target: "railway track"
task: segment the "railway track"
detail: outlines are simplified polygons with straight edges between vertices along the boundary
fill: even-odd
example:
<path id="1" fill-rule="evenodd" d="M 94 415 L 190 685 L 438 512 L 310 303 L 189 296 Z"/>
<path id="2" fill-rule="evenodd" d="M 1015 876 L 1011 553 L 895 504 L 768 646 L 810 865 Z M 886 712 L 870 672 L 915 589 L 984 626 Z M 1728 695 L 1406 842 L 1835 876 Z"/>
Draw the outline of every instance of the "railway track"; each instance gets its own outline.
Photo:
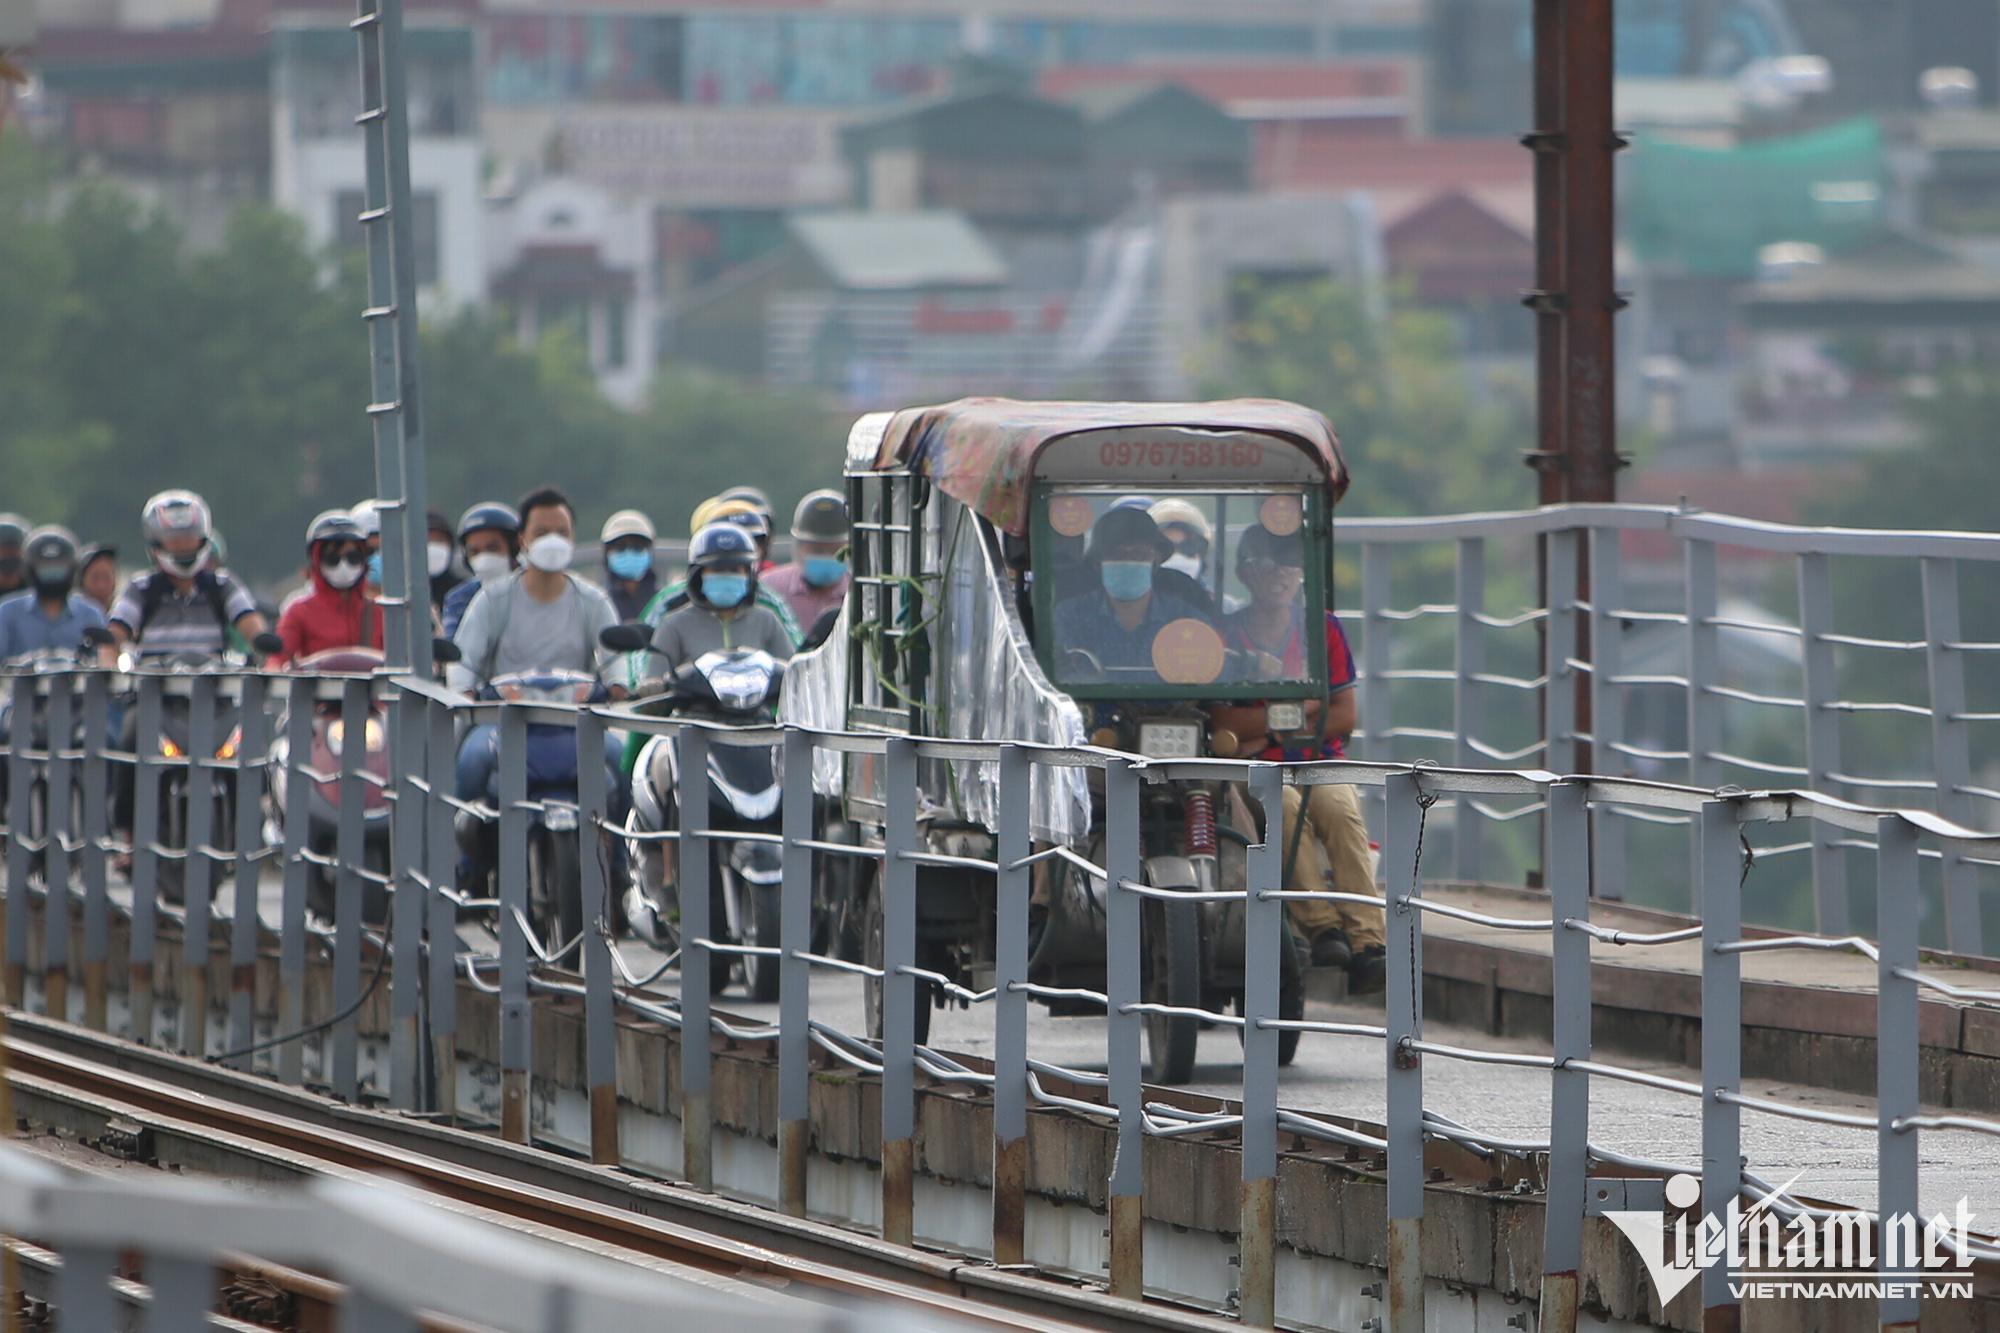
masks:
<path id="1" fill-rule="evenodd" d="M 1137 1306 L 1084 1286 L 959 1258 L 887 1245 L 873 1238 L 434 1123 L 336 1102 L 252 1076 L 136 1046 L 48 1020 L 11 1015 L 4 1052 L 19 1117 L 136 1159 L 264 1181 L 316 1174 L 394 1176 L 447 1204 L 602 1255 L 668 1271 L 704 1284 L 844 1305 L 893 1306 L 929 1326 L 992 1330 L 1175 1330 L 1202 1333 L 1241 1327 L 1220 1317 L 1170 1306 Z M 314 1315 L 334 1299 L 323 1280 L 268 1266 L 238 1272 L 225 1263 L 223 1273 L 272 1284 Z M 312 1328 L 317 1316 L 290 1326 Z"/>

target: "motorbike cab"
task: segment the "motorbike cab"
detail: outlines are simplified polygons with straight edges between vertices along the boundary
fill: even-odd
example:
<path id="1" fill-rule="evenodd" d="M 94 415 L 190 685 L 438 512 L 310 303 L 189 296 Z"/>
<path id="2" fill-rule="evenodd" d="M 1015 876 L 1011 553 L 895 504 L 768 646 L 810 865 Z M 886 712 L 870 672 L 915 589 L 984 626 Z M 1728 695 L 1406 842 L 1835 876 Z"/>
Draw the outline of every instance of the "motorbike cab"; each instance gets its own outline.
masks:
<path id="1" fill-rule="evenodd" d="M 860 419 L 849 437 L 847 468 L 852 534 L 849 599 L 827 644 L 792 661 L 782 720 L 867 732 L 1071 746 L 1094 743 L 1157 759 L 1252 756 L 1312 736 L 1327 691 L 1333 508 L 1348 479 L 1330 423 L 1315 411 L 1263 399 L 1194 404 L 1031 403 L 974 399 Z M 1141 842 L 1153 883 L 1193 891 L 1229 886 L 1224 835 L 1235 825 L 1235 866 L 1253 835 L 1240 794 L 1194 784 L 1146 783 Z M 967 868 L 918 868 L 920 964 L 978 988 L 991 984 L 994 876 Z M 1031 914 L 1030 974 L 1044 985 L 1100 986 L 1104 959 L 1102 885 L 1043 862 Z M 919 835 L 932 851 L 990 858 L 999 824 L 1000 766 L 988 760 L 918 760 Z M 1103 791 L 1092 770 L 1038 765 L 1030 790 L 1030 830 L 1036 846 L 1069 845 L 1102 865 Z M 1198 925 L 1147 931 L 1149 957 L 1157 936 L 1199 930 L 1199 997 L 1176 991 L 1185 1002 L 1219 1004 L 1241 986 L 1241 914 L 1202 906 Z M 875 842 L 887 813 L 883 756 L 820 752 L 814 781 Z M 1185 1075 L 1193 1036 L 1184 1035 L 1157 1073 Z"/>

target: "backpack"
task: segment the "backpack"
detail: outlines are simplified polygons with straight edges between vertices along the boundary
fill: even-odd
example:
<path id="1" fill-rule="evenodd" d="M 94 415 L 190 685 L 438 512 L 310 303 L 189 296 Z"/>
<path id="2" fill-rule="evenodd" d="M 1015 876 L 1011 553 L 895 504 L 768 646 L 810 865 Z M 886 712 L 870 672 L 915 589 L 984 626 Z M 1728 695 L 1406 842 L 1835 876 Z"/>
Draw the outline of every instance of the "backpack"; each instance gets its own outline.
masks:
<path id="1" fill-rule="evenodd" d="M 170 579 L 156 571 L 147 575 L 140 596 L 139 624 L 133 627 L 135 640 L 143 640 L 146 627 L 164 602 L 171 589 Z M 195 577 L 195 585 L 197 593 L 205 593 L 213 615 L 226 641 L 233 626 L 227 612 L 227 589 L 221 577 L 205 569 Z"/>

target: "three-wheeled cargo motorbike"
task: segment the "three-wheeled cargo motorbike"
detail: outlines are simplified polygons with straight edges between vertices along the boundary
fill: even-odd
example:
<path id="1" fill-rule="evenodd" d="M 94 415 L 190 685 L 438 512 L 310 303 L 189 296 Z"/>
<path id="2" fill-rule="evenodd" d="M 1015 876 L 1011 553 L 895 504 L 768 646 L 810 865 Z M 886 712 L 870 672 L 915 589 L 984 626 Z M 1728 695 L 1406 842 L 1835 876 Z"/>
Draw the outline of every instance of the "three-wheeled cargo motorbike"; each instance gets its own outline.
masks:
<path id="1" fill-rule="evenodd" d="M 977 399 L 862 418 L 850 434 L 846 467 L 853 532 L 849 600 L 828 643 L 791 663 L 782 718 L 810 725 L 966 739 L 1108 746 L 1150 758 L 1270 757 L 1317 726 L 1326 693 L 1332 510 L 1348 479 L 1330 423 L 1317 412 L 1264 399 L 1194 404 L 1035 403 Z M 1186 906 L 1149 896 L 1143 913 L 1142 984 L 1147 1001 L 1214 1013 L 1243 1003 L 1244 910 L 1241 901 L 1201 901 L 1200 894 L 1244 887 L 1246 848 L 1264 836 L 1240 783 L 1172 780 L 1143 784 L 1140 817 L 1145 878 L 1152 887 L 1189 893 Z M 1031 898 L 1030 981 L 1041 987 L 1102 992 L 1105 980 L 1105 884 L 1072 861 L 1038 861 Z M 992 984 L 996 882 L 991 872 L 928 865 L 918 868 L 918 965 L 976 991 Z M 1000 807 L 997 763 L 930 759 L 920 764 L 920 836 L 931 851 L 990 860 Z M 1098 867 L 1105 864 L 1102 777 L 1087 769 L 1037 766 L 1030 802 L 1036 846 L 1065 845 Z M 880 846 L 885 810 L 879 759 L 821 753 L 815 783 L 839 796 L 866 840 Z M 1147 1013 L 1148 1077 L 1167 1084 L 1191 1079 L 1201 1018 Z M 1289 637 L 1247 632 L 1252 600 L 1268 612 L 1272 572 L 1292 575 Z M 1281 1013 L 1303 1015 L 1302 947 L 1281 949 Z M 881 963 L 880 879 L 861 887 L 865 961 Z M 879 1036 L 879 982 L 870 982 L 869 1026 Z M 1044 1001 L 1059 1011 L 1102 1012 L 1101 1003 Z M 920 1042 L 940 992 L 917 1007 Z M 1281 1060 L 1289 1062 L 1299 1034 L 1282 1033 Z"/>

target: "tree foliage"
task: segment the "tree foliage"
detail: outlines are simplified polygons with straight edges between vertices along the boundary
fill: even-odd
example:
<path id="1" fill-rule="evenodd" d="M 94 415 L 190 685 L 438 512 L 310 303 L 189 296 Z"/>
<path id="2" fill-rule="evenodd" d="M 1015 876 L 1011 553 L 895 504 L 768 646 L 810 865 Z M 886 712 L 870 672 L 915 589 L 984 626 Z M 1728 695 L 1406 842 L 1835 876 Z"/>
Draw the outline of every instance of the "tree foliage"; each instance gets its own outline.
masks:
<path id="1" fill-rule="evenodd" d="M 215 252 L 191 253 L 173 222 L 110 184 L 57 180 L 17 134 L 0 140 L 0 468 L 9 479 L 3 507 L 73 526 L 83 538 L 137 546 L 136 517 L 146 495 L 172 485 L 199 490 L 211 501 L 237 567 L 254 578 L 276 578 L 296 567 L 305 522 L 320 509 L 350 504 L 376 491 L 359 265 L 312 252 L 297 221 L 269 207 L 244 208 Z M 426 322 L 421 338 L 422 414 L 430 504 L 452 514 L 475 499 L 509 498 L 546 481 L 572 493 L 586 537 L 611 509 L 637 505 L 673 535 L 699 500 L 730 484 L 760 484 L 782 506 L 838 478 L 846 425 L 829 404 L 682 372 L 662 374 L 644 411 L 624 412 L 599 394 L 579 348 L 560 337 L 523 347 L 500 312 L 469 310 Z"/>

